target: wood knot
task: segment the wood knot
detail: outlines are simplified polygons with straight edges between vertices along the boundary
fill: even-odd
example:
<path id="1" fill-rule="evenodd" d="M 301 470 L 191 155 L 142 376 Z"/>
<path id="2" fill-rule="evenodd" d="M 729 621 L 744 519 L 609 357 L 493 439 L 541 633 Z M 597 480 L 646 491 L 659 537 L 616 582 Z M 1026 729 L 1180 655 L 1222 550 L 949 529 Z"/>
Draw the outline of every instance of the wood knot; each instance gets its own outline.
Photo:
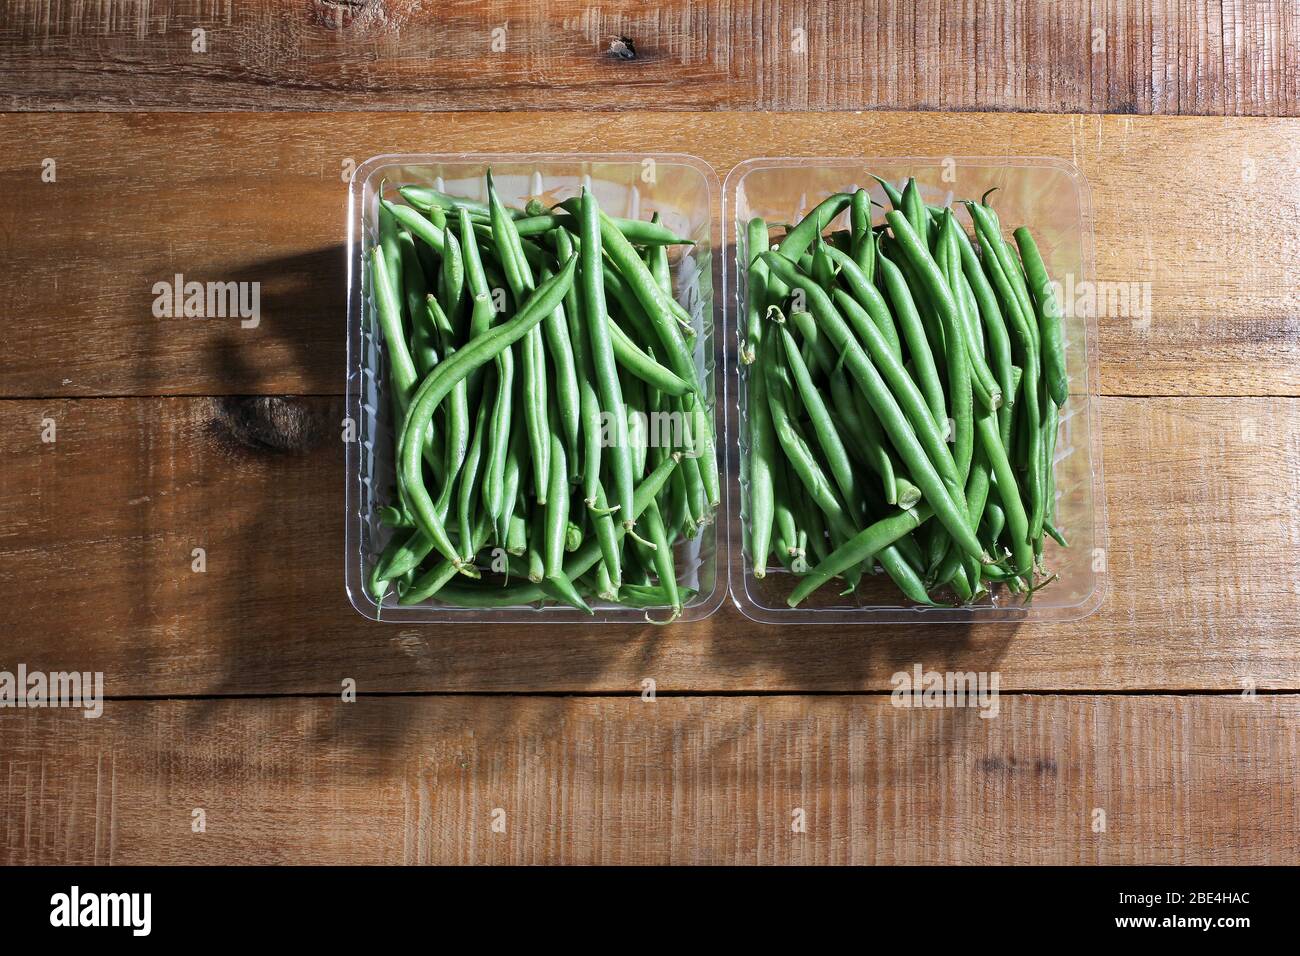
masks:
<path id="1" fill-rule="evenodd" d="M 611 39 L 608 50 L 609 54 L 616 58 L 624 60 L 630 60 L 635 59 L 637 55 L 634 42 L 631 38 L 624 36 L 619 36 Z"/>
<path id="2" fill-rule="evenodd" d="M 325 407 L 308 400 L 280 397 L 236 396 L 217 398 L 213 415 L 208 424 L 209 432 L 221 447 L 232 453 L 247 454 L 303 454 L 318 446 L 329 431 Z"/>
<path id="3" fill-rule="evenodd" d="M 330 29 L 344 29 L 352 25 L 356 18 L 364 13 L 377 0 L 310 0 L 310 19 L 314 24 Z"/>
<path id="4" fill-rule="evenodd" d="M 1019 761 L 1013 754 L 1004 759 L 996 755 L 981 758 L 979 765 L 981 771 L 992 774 L 1013 774 L 1031 769 L 1036 775 L 1055 776 L 1059 771 L 1056 763 L 1052 758 L 1037 757 L 1030 763 Z"/>

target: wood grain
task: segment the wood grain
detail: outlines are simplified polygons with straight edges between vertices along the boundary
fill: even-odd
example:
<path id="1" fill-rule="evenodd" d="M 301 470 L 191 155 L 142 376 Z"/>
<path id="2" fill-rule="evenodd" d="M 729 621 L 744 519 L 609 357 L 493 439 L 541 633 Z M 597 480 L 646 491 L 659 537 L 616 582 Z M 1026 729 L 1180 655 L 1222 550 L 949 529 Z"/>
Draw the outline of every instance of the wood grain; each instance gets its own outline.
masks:
<path id="1" fill-rule="evenodd" d="M 648 677 L 665 690 L 713 691 L 889 689 L 890 675 L 916 661 L 944 669 L 1001 670 L 1004 690 L 1300 689 L 1300 592 L 1295 585 L 1296 523 L 1300 502 L 1300 399 L 1104 399 L 1100 405 L 1110 536 L 1103 608 L 1083 621 L 1057 625 L 786 627 L 752 624 L 728 604 L 706 622 L 674 626 L 406 626 L 366 622 L 350 608 L 343 587 L 341 403 L 336 399 L 202 398 L 0 402 L 0 594 L 0 666 L 103 671 L 111 695 L 155 695 L 333 692 L 349 676 L 365 691 L 633 691 Z M 40 442 L 43 419 L 57 423 L 57 443 Z M 194 548 L 205 549 L 206 571 L 193 572 Z"/>
<path id="2" fill-rule="evenodd" d="M 544 699 L 499 696 L 413 699 L 110 702 L 98 721 L 68 711 L 0 712 L 0 864 L 23 863 L 605 863 L 1284 864 L 1300 853 L 1300 758 L 1295 731 L 1300 705 L 1296 697 L 1000 697 L 997 717 L 981 720 L 976 709 L 895 709 L 888 698 Z M 193 810 L 204 810 L 206 831 L 192 832 Z"/>
<path id="3" fill-rule="evenodd" d="M 7 110 L 476 109 L 930 109 L 1295 115 L 1300 105 L 1300 11 L 1283 0 L 1152 0 L 1099 4 L 1076 0 L 1006 4 L 977 0 L 941 4 L 859 0 L 825 4 L 804 0 L 663 0 L 652 5 L 624 0 L 581 6 L 554 0 L 452 0 L 431 7 L 416 0 L 323 0 L 187 3 L 180 0 L 111 0 L 88 7 L 68 0 L 13 0 L 0 10 L 0 107 Z M 201 51 L 193 31 L 204 31 Z"/>
<path id="4" fill-rule="evenodd" d="M 387 152 L 511 148 L 569 151 L 681 151 L 702 155 L 722 176 L 746 155 L 1057 156 L 1076 162 L 1092 187 L 1098 280 L 1151 284 L 1151 321 L 1120 317 L 1100 319 L 1101 390 L 1114 394 L 1300 394 L 1300 137 L 1293 123 L 1278 120 L 882 113 L 869 115 L 761 114 L 570 114 L 462 114 L 451 124 L 403 114 L 139 115 L 0 116 L 0 132 L 10 155 L 0 179 L 7 202 L 0 219 L 0 242 L 8 267 L 0 276 L 0 338 L 7 353 L 0 377 L 0 396 L 340 393 L 343 372 L 346 209 L 345 163 Z M 159 319 L 152 316 L 153 285 L 178 273 L 200 281 L 261 281 L 261 325 L 251 330 L 229 320 Z M 56 158 L 57 182 L 41 183 L 42 159 Z"/>

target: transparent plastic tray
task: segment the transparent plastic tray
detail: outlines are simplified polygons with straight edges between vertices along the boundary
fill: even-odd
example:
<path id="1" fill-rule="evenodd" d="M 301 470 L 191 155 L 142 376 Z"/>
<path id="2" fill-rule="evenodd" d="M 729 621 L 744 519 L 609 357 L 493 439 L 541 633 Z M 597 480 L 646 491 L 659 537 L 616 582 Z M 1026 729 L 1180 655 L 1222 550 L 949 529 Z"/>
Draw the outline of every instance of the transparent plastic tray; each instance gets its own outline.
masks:
<path id="1" fill-rule="evenodd" d="M 1044 560 L 1059 579 L 1035 594 L 1028 607 L 1006 592 L 977 604 L 952 608 L 910 607 L 885 575 L 865 577 L 856 595 L 840 596 L 833 584 L 825 586 L 794 610 L 785 601 L 797 578 L 783 569 L 770 568 L 764 578 L 755 577 L 747 546 L 748 486 L 744 465 L 747 448 L 747 368 L 736 361 L 737 402 L 728 408 L 729 429 L 736 439 L 728 446 L 731 493 L 731 593 L 736 604 L 747 617 L 765 623 L 820 623 L 1028 621 L 1062 621 L 1085 617 L 1102 603 L 1106 528 L 1098 416 L 1095 318 L 1067 314 L 1063 321 L 1071 395 L 1061 414 L 1061 430 L 1056 453 L 1057 525 L 1071 545 L 1064 550 L 1048 539 Z M 898 185 L 915 175 L 927 204 L 945 204 L 951 199 L 979 198 L 989 188 L 998 187 L 991 200 L 1009 240 L 1011 229 L 1025 224 L 1032 230 L 1053 280 L 1062 283 L 1093 282 L 1093 233 L 1089 187 L 1079 170 L 1068 161 L 1032 158 L 797 158 L 753 158 L 732 169 L 723 187 L 723 287 L 729 353 L 736 354 L 746 309 L 746 222 L 757 214 L 771 223 L 793 223 L 829 194 L 864 187 L 887 209 L 890 205 L 870 172 Z M 958 207 L 962 224 L 971 229 L 966 211 Z M 847 213 L 832 228 L 847 227 Z"/>
<path id="2" fill-rule="evenodd" d="M 377 337 L 368 272 L 363 266 L 377 233 L 377 187 L 386 179 L 388 191 L 399 185 L 429 185 L 451 194 L 486 201 L 485 172 L 490 165 L 498 191 L 507 204 L 519 206 L 534 196 L 549 204 L 577 195 L 586 183 L 607 213 L 645 219 L 658 210 L 666 226 L 696 244 L 672 251 L 672 272 L 677 296 L 696 324 L 695 358 L 714 419 L 720 467 L 725 459 L 725 360 L 715 323 L 713 229 L 719 182 L 711 167 L 696 157 L 672 154 L 454 154 L 385 155 L 371 158 L 356 169 L 350 184 L 348 231 L 348 299 L 347 412 L 356 428 L 355 440 L 346 444 L 345 584 L 352 605 L 367 618 L 401 622 L 533 622 L 603 623 L 643 621 L 646 611 L 602 604 L 593 605 L 594 617 L 565 607 L 527 605 L 496 609 L 471 609 L 429 602 L 404 608 L 386 602 L 381 613 L 363 585 L 371 563 L 393 532 L 378 521 L 378 509 L 389 501 L 395 480 L 384 354 Z M 727 520 L 721 508 L 719 519 L 707 525 L 694 540 L 677 545 L 675 559 L 681 583 L 697 590 L 678 621 L 704 619 L 722 604 L 728 578 Z"/>

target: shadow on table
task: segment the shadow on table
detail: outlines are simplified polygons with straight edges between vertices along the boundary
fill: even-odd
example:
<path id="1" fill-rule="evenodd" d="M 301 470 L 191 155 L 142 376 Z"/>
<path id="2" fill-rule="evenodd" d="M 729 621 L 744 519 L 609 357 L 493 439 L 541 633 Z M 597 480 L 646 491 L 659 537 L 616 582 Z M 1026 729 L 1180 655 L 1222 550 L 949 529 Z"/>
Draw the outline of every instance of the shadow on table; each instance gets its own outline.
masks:
<path id="1" fill-rule="evenodd" d="M 212 564 L 235 560 L 241 582 L 214 589 L 219 598 L 203 607 L 212 620 L 190 623 L 220 637 L 221 677 L 201 693 L 215 696 L 308 693 L 338 702 L 344 680 L 353 679 L 360 694 L 433 691 L 497 692 L 484 733 L 510 735 L 518 717 L 517 706 L 533 674 L 544 691 L 642 693 L 644 680 L 655 680 L 657 693 L 728 691 L 848 693 L 889 690 L 889 675 L 921 665 L 925 670 L 995 671 L 1015 631 L 1011 624 L 973 629 L 965 625 L 762 625 L 743 618 L 729 600 L 708 620 L 664 629 L 651 625 L 403 625 L 366 621 L 350 607 L 343 586 L 343 399 L 336 394 L 300 397 L 266 395 L 268 378 L 317 381 L 328 367 L 328 392 L 343 390 L 346 252 L 338 246 L 248 267 L 232 279 L 263 282 L 263 328 L 256 340 L 236 327 L 216 344 L 211 359 L 231 389 L 253 393 L 213 399 L 204 438 L 214 444 L 208 458 L 256 487 L 238 507 L 227 497 L 241 488 L 208 476 L 207 525 L 223 534 Z M 313 743 L 346 743 L 373 754 L 397 747 L 418 708 L 388 707 L 385 722 L 358 720 L 354 706 L 340 703 L 328 720 L 302 723 Z M 193 713 L 195 725 L 207 725 L 218 704 L 203 700 Z M 701 687 L 692 673 L 720 674 L 718 687 Z M 138 583 L 143 607 L 154 583 L 147 573 Z"/>

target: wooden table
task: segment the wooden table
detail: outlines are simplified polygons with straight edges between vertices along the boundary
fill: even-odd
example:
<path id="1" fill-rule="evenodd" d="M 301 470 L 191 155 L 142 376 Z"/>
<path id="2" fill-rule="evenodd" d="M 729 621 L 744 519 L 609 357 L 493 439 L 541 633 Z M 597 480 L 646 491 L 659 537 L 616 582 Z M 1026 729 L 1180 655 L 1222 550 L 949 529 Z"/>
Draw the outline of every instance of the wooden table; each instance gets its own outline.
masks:
<path id="1" fill-rule="evenodd" d="M 97 721 L 68 710 L 0 711 L 0 862 L 1294 862 L 1300 849 L 1300 585 L 1296 585 L 1300 495 L 1300 133 L 1297 120 L 1300 17 L 1290 4 L 1131 4 L 1104 20 L 1087 4 L 978 5 L 961 13 L 891 4 L 619 3 L 576 9 L 557 3 L 440 4 L 439 21 L 408 2 L 279 4 L 258 0 L 205 21 L 181 2 L 101 4 L 102 22 L 75 5 L 10 3 L 0 19 L 0 114 L 2 226 L 0 413 L 0 669 L 104 671 L 109 700 Z M 1075 161 L 1093 189 L 1099 279 L 1151 283 L 1152 320 L 1102 319 L 1100 411 L 1110 532 L 1104 607 L 1084 622 L 1045 626 L 782 628 L 750 624 L 729 604 L 704 624 L 668 627 L 420 627 L 370 624 L 352 611 L 343 592 L 342 419 L 346 171 L 374 153 L 521 148 L 693 152 L 724 173 L 746 155 L 1052 155 Z M 1000 715 L 891 707 L 890 676 L 917 663 L 933 669 L 1000 672 Z M 151 312 L 154 282 L 188 278 L 262 282 L 262 321 L 158 319 Z M 993 112 L 806 112 L 879 107 Z"/>

